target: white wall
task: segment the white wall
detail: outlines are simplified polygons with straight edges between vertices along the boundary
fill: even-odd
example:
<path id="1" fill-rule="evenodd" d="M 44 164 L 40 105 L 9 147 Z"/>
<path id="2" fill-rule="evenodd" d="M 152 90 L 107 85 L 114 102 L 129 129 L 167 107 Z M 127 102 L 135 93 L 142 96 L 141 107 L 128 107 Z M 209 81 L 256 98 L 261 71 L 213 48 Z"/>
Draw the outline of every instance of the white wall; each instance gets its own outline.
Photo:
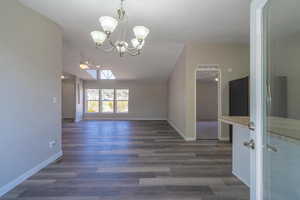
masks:
<path id="1" fill-rule="evenodd" d="M 185 78 L 186 62 L 186 49 L 184 48 L 176 63 L 175 68 L 170 77 L 168 81 L 168 119 L 171 124 L 179 131 L 182 133 L 186 132 L 185 131 L 185 125 L 186 123 L 185 118 L 186 106 L 186 102 L 185 97 L 186 99 L 185 90 L 186 92 L 185 86 L 186 82 Z"/>
<path id="2" fill-rule="evenodd" d="M 75 96 L 75 80 L 71 79 L 64 79 L 66 80 L 62 80 L 62 115 L 63 119 L 75 119 L 75 111 L 76 113 L 75 106 L 76 101 Z"/>
<path id="3" fill-rule="evenodd" d="M 58 26 L 47 19 L 29 9 L 24 7 L 16 0 L 0 0 L 0 25 L 1 29 L 0 34 L 0 88 L 1 92 L 0 107 L 1 112 L 0 119 L 1 134 L 0 135 L 0 195 L 9 189 L 20 180 L 19 177 L 30 170 L 46 160 L 58 154 L 61 150 L 61 82 L 60 77 L 62 69 L 62 34 Z M 58 142 L 53 148 L 49 148 L 49 141 L 56 140 Z"/>
<path id="4" fill-rule="evenodd" d="M 84 88 L 87 89 L 129 89 L 129 114 L 106 114 L 96 113 L 98 114 L 85 113 L 85 119 L 167 119 L 167 84 L 163 82 L 153 82 L 131 81 L 106 80 L 104 81 L 84 81 Z"/>
<path id="5" fill-rule="evenodd" d="M 177 69 L 179 64 L 182 66 L 180 73 L 172 73 L 170 77 L 169 86 L 169 104 L 175 104 L 179 100 L 174 100 L 174 97 L 180 96 L 181 100 L 181 104 L 177 104 L 177 107 L 171 106 L 169 108 L 169 118 L 178 129 L 182 129 L 182 132 L 186 140 L 196 139 L 196 125 L 195 127 L 196 119 L 196 74 L 195 76 L 196 70 L 200 65 L 219 65 L 221 70 L 222 82 L 222 86 L 221 90 L 222 94 L 222 115 L 228 115 L 229 111 L 229 87 L 228 82 L 232 80 L 247 76 L 250 70 L 250 49 L 249 45 L 235 44 L 218 44 L 214 45 L 208 44 L 200 44 L 192 43 L 186 45 L 186 49 L 180 58 L 177 63 Z M 225 140 L 228 139 L 228 126 L 223 123 L 221 128 L 222 134 L 219 139 Z M 184 58 L 185 62 L 181 62 L 182 58 Z M 185 97 L 181 97 L 181 95 L 185 95 Z M 173 119 L 177 119 L 177 121 L 171 120 Z M 177 94 L 174 94 L 176 90 Z M 181 112 L 177 111 L 181 110 Z"/>
<path id="6" fill-rule="evenodd" d="M 218 86 L 217 82 L 209 81 L 211 82 L 205 81 L 197 80 L 196 101 L 196 106 L 197 112 L 196 110 L 197 117 L 197 121 L 217 121 L 218 119 Z M 200 73 L 202 72 L 198 72 L 196 73 Z"/>

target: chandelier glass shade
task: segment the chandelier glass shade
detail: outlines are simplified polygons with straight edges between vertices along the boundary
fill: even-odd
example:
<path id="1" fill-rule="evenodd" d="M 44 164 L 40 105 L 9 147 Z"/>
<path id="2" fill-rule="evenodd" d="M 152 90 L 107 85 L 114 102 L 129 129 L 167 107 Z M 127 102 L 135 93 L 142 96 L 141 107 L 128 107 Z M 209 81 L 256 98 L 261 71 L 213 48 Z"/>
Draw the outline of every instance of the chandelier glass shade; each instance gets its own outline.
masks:
<path id="1" fill-rule="evenodd" d="M 118 53 L 122 57 L 127 54 L 134 56 L 140 55 L 143 47 L 145 43 L 145 40 L 150 32 L 150 30 L 143 26 L 136 26 L 132 29 L 135 36 L 131 41 L 131 46 L 126 40 L 126 31 L 121 31 L 123 32 L 122 36 L 123 39 L 119 38 L 116 42 L 112 41 L 111 36 L 116 29 L 119 24 L 125 24 L 123 23 L 126 19 L 126 12 L 123 5 L 125 0 L 121 0 L 121 7 L 117 11 L 118 16 L 118 20 L 112 17 L 108 16 L 103 16 L 99 18 L 99 21 L 103 31 L 95 31 L 91 32 L 91 36 L 97 48 L 102 47 L 106 42 L 111 47 L 107 49 L 103 48 L 105 52 L 110 52 L 114 51 Z"/>

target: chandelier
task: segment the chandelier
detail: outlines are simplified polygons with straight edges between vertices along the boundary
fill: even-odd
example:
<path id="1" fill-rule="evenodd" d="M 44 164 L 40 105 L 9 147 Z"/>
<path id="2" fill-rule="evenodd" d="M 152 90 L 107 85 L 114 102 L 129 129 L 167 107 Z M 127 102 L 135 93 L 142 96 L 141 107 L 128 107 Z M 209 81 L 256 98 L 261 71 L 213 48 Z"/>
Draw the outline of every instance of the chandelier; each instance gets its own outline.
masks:
<path id="1" fill-rule="evenodd" d="M 99 21 L 103 30 L 104 31 L 95 31 L 91 32 L 91 36 L 95 44 L 97 49 L 99 49 L 102 47 L 105 52 L 117 52 L 121 58 L 126 54 L 128 54 L 132 56 L 136 56 L 141 54 L 142 49 L 145 43 L 145 40 L 149 33 L 149 29 L 143 26 L 134 26 L 133 30 L 135 37 L 131 41 L 131 47 L 126 40 L 127 30 L 126 31 L 128 19 L 124 6 L 125 0 L 120 0 L 121 2 L 120 8 L 117 11 L 118 20 L 112 17 L 108 16 L 103 16 L 99 18 Z M 115 41 L 111 39 L 112 34 L 119 24 L 121 26 L 124 28 L 121 31 L 119 39 Z M 104 48 L 105 43 L 108 43 L 109 48 Z"/>

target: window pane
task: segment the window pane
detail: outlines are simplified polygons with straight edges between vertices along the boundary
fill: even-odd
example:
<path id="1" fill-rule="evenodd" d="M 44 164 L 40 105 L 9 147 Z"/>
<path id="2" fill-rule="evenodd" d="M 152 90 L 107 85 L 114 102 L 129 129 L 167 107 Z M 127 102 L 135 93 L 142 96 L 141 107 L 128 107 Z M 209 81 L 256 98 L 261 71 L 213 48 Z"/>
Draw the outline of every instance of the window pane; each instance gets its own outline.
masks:
<path id="1" fill-rule="evenodd" d="M 116 100 L 123 100 L 128 101 L 129 99 L 129 90 L 127 89 L 120 89 L 116 90 Z"/>
<path id="2" fill-rule="evenodd" d="M 118 101 L 117 104 L 117 113 L 128 113 L 128 101 Z"/>
<path id="3" fill-rule="evenodd" d="M 87 100 L 99 100 L 99 90 L 97 89 L 87 89 Z"/>
<path id="4" fill-rule="evenodd" d="M 101 99 L 105 101 L 106 100 L 114 100 L 114 89 L 102 89 L 101 92 Z"/>
<path id="5" fill-rule="evenodd" d="M 112 101 L 103 101 L 102 104 L 102 112 L 105 113 L 113 113 L 114 111 L 114 102 Z"/>
<path id="6" fill-rule="evenodd" d="M 99 101 L 88 101 L 88 107 L 87 112 L 90 113 L 95 113 L 99 112 Z"/>

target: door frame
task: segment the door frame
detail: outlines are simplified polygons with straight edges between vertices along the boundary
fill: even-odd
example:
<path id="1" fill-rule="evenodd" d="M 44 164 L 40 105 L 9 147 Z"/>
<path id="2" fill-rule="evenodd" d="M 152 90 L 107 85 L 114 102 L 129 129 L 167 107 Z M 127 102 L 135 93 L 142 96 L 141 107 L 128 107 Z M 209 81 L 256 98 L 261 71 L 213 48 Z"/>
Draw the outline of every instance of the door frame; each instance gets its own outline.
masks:
<path id="1" fill-rule="evenodd" d="M 212 71 L 217 72 L 219 76 L 218 87 L 218 120 L 218 140 L 224 140 L 222 136 L 222 124 L 220 120 L 219 120 L 222 116 L 222 75 L 221 70 L 219 67 L 219 65 L 213 64 L 209 64 L 205 65 L 200 65 L 196 68 L 195 73 L 195 102 L 195 106 L 196 110 L 194 118 L 194 125 L 196 129 L 196 133 L 195 137 L 197 140 L 197 73 L 199 72 Z"/>
<path id="2" fill-rule="evenodd" d="M 251 151 L 251 188 L 250 190 L 251 200 L 263 200 L 264 195 L 263 174 L 263 154 L 264 150 L 263 141 L 263 117 L 264 105 L 263 90 L 264 86 L 263 67 L 263 29 L 264 31 L 263 22 L 263 10 L 268 1 L 269 0 L 252 0 L 251 5 L 251 15 L 250 19 L 251 31 L 251 40 L 250 73 L 250 121 L 255 124 L 255 131 L 250 131 L 252 132 L 251 137 L 255 142 L 256 146 L 255 151 Z"/>

